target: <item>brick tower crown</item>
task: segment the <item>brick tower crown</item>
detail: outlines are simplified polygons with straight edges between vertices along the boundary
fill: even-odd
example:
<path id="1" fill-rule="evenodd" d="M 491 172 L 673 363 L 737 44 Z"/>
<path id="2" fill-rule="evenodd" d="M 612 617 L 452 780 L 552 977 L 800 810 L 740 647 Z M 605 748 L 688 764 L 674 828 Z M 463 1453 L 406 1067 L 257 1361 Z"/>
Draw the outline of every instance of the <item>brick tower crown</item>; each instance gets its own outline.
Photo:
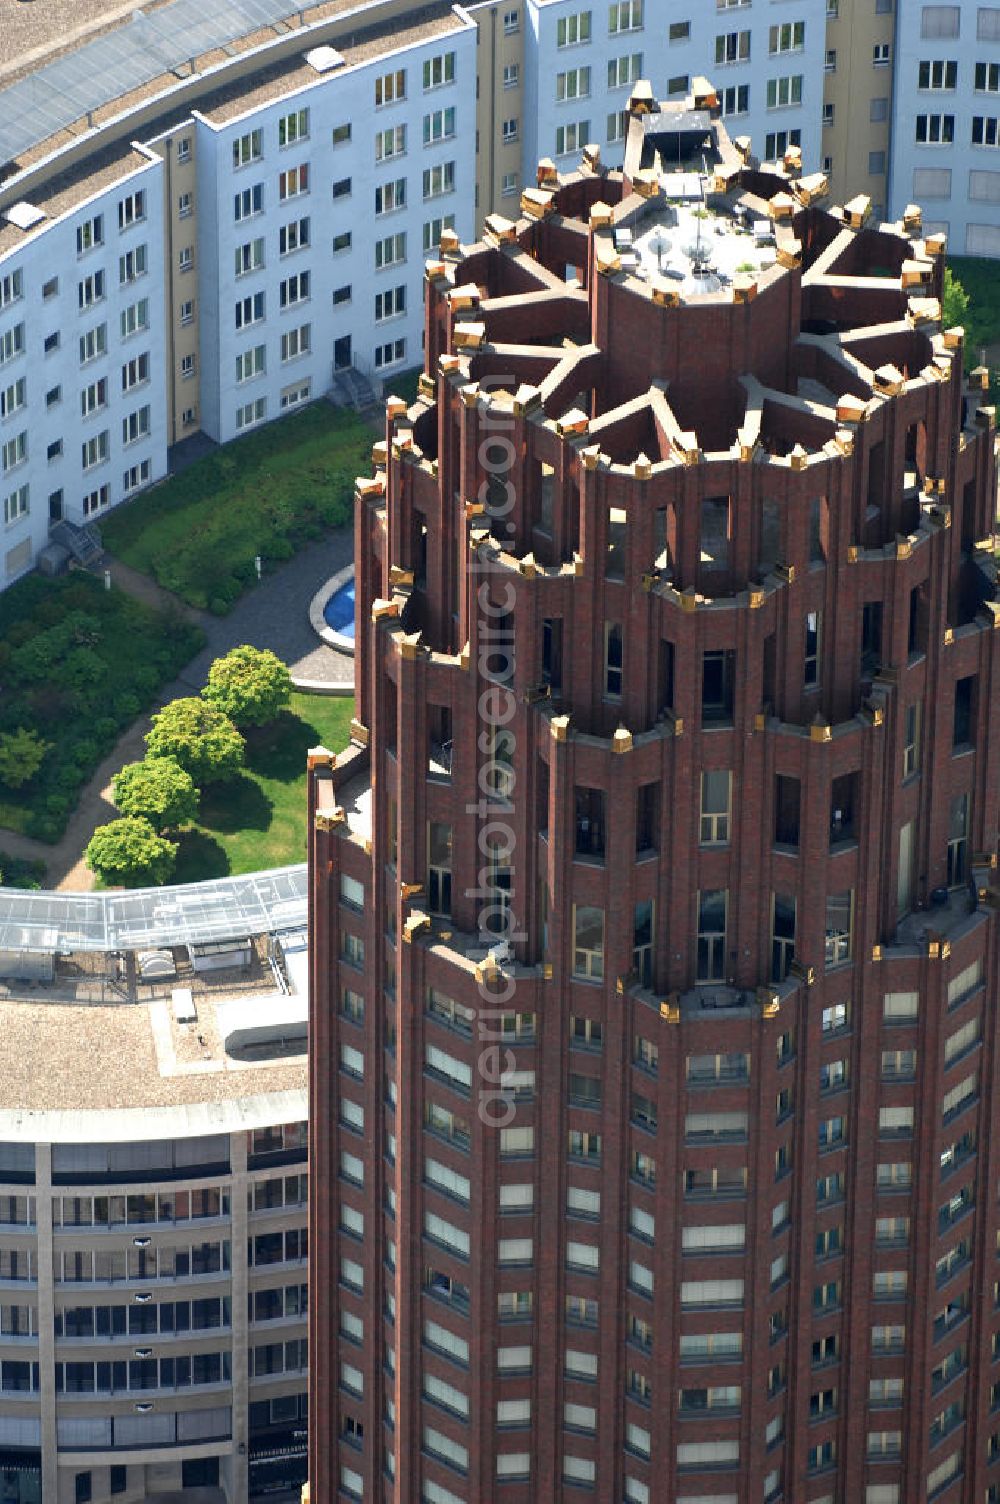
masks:
<path id="1" fill-rule="evenodd" d="M 313 1504 L 347 1498 L 433 1504 L 613 1504 L 991 1502 L 1000 1496 L 1000 1305 L 995 1297 L 1000 1135 L 991 1133 L 996 1053 L 998 743 L 989 716 L 1000 612 L 990 535 L 995 509 L 994 417 L 963 378 L 963 331 L 941 328 L 944 237 L 922 234 L 919 210 L 876 228 L 865 200 L 827 209 L 825 180 L 795 160 L 763 166 L 723 128 L 710 84 L 680 105 L 657 105 L 647 84 L 632 93 L 624 171 L 605 171 L 594 148 L 566 175 L 544 161 L 514 223 L 491 216 L 483 243 L 464 248 L 448 233 L 426 272 L 426 367 L 414 406 L 390 399 L 373 479 L 357 483 L 357 717 L 349 752 L 310 758 L 312 1049 L 311 1471 Z"/>

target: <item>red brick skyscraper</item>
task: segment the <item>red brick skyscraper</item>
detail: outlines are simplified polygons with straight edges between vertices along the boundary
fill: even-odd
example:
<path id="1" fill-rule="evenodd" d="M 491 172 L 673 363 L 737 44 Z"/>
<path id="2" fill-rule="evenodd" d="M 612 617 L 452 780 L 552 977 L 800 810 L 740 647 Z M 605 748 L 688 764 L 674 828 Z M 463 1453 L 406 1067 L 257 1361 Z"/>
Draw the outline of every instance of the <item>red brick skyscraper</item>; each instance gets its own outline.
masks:
<path id="1" fill-rule="evenodd" d="M 1000 615 L 990 535 L 995 509 L 994 417 L 963 384 L 961 336 L 941 328 L 943 238 L 921 235 L 919 210 L 883 229 L 867 223 L 867 202 L 824 209 L 825 183 L 792 160 L 765 170 L 720 125 L 711 88 L 661 109 L 641 84 L 633 94 L 624 174 L 606 172 L 589 148 L 580 171 L 559 176 L 544 162 L 516 225 L 493 218 L 480 246 L 444 245 L 427 270 L 426 372 L 415 407 L 389 403 L 386 439 L 357 497 L 357 725 L 349 754 L 311 756 L 312 990 L 311 1478 L 313 1503 L 618 1504 L 897 1504 L 1000 1500 L 1000 1133 L 995 1132 L 999 739 L 991 734 Z"/>

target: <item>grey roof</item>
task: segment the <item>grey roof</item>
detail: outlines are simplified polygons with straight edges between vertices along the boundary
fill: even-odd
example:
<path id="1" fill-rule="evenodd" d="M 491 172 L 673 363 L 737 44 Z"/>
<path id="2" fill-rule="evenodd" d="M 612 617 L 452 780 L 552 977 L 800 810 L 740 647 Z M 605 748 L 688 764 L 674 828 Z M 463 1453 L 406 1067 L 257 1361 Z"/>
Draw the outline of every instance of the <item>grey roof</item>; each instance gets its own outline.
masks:
<path id="1" fill-rule="evenodd" d="M 0 161 L 13 160 L 62 128 L 162 74 L 187 69 L 189 60 L 299 12 L 301 0 L 194 0 L 171 0 L 148 15 L 137 9 L 128 22 L 41 67 L 0 91 Z"/>
<path id="2" fill-rule="evenodd" d="M 81 894 L 51 891 L 29 891 L 0 887 L 0 951 L 85 951 L 108 952 L 229 939 L 301 929 L 306 923 L 307 881 L 305 864 L 229 878 L 175 886 Z"/>

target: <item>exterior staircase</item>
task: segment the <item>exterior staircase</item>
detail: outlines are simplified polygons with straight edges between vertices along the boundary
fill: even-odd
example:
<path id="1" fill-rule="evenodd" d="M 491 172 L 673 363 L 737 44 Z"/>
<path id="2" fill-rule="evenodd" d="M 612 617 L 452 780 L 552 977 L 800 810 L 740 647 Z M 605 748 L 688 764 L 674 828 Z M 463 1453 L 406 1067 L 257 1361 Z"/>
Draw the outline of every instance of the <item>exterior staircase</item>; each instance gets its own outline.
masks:
<path id="1" fill-rule="evenodd" d="M 328 397 L 335 405 L 350 407 L 363 416 L 376 411 L 380 405 L 382 393 L 382 383 L 377 378 L 371 379 L 354 365 L 335 371 Z"/>
<path id="2" fill-rule="evenodd" d="M 73 562 L 77 567 L 88 569 L 100 562 L 104 554 L 103 544 L 98 529 L 92 524 L 77 524 L 64 519 L 50 525 L 48 542 L 58 544 L 67 549 Z"/>

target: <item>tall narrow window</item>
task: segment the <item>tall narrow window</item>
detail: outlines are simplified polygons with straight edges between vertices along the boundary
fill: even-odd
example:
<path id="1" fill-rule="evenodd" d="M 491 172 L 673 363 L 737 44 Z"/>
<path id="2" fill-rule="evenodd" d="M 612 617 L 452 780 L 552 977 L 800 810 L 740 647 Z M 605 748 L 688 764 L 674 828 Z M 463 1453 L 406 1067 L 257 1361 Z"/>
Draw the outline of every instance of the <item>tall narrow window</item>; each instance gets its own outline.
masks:
<path id="1" fill-rule="evenodd" d="M 610 507 L 608 517 L 608 529 L 605 571 L 607 578 L 623 579 L 625 571 L 626 533 L 626 513 L 622 508 Z"/>
<path id="2" fill-rule="evenodd" d="M 715 845 L 728 843 L 730 835 L 731 773 L 728 769 L 702 772 L 701 778 L 700 841 L 701 845 Z"/>
<path id="3" fill-rule="evenodd" d="M 775 844 L 797 848 L 799 843 L 800 797 L 800 781 L 796 778 L 778 774 L 775 778 Z"/>
<path id="4" fill-rule="evenodd" d="M 818 686 L 821 643 L 821 613 L 817 611 L 810 611 L 806 613 L 805 630 L 804 671 L 804 687 L 811 688 Z"/>
<path id="5" fill-rule="evenodd" d="M 450 824 L 429 821 L 428 830 L 428 905 L 431 912 L 448 915 L 451 911 L 452 828 Z"/>
<path id="6" fill-rule="evenodd" d="M 620 699 L 622 694 L 623 676 L 623 637 L 621 624 L 616 622 L 605 622 L 604 629 L 604 693 L 607 698 Z"/>
<path id="7" fill-rule="evenodd" d="M 812 498 L 810 504 L 809 556 L 810 563 L 823 563 L 827 557 L 829 526 L 829 506 L 826 496 Z"/>
<path id="8" fill-rule="evenodd" d="M 974 737 L 974 719 L 973 710 L 974 706 L 976 675 L 971 675 L 956 680 L 953 725 L 953 749 L 958 750 L 972 745 Z"/>
<path id="9" fill-rule="evenodd" d="M 726 928 L 728 893 L 726 889 L 714 890 L 701 890 L 698 895 L 697 968 L 697 980 L 701 982 L 725 980 L 726 970 Z"/>
<path id="10" fill-rule="evenodd" d="M 731 517 L 730 498 L 726 496 L 703 498 L 701 508 L 700 557 L 703 570 L 720 570 L 728 568 L 731 533 Z"/>
<path id="11" fill-rule="evenodd" d="M 555 692 L 561 688 L 562 680 L 562 633 L 563 625 L 562 618 L 545 618 L 543 622 L 542 641 L 542 683 L 549 686 Z"/>
<path id="12" fill-rule="evenodd" d="M 652 899 L 635 904 L 634 911 L 633 942 L 633 969 L 643 987 L 651 988 L 653 984 L 653 938 L 654 904 Z"/>
<path id="13" fill-rule="evenodd" d="M 602 980 L 604 973 L 604 909 L 596 907 L 574 905 L 573 912 L 574 935 L 573 976 L 594 980 Z"/>
<path id="14" fill-rule="evenodd" d="M 606 820 L 604 791 L 578 785 L 575 789 L 575 851 L 577 855 L 601 858 L 605 855 Z"/>
<path id="15" fill-rule="evenodd" d="M 636 836 L 635 847 L 637 855 L 658 848 L 659 798 L 659 782 L 652 782 L 639 786 L 636 795 Z"/>
<path id="16" fill-rule="evenodd" d="M 910 590 L 908 633 L 908 653 L 912 655 L 926 652 L 928 620 L 928 592 L 926 582 Z"/>
<path id="17" fill-rule="evenodd" d="M 855 839 L 855 813 L 857 801 L 857 790 L 858 774 L 852 773 L 843 775 L 834 779 L 831 788 L 830 823 L 830 846 Z"/>
<path id="18" fill-rule="evenodd" d="M 488 878 L 489 896 L 480 916 L 481 927 L 498 936 L 507 936 L 510 930 L 511 907 L 512 868 L 507 858 L 507 848 L 491 844 L 489 851 Z"/>
<path id="19" fill-rule="evenodd" d="M 731 650 L 706 650 L 703 655 L 702 698 L 702 719 L 705 724 L 731 724 L 733 719 L 735 671 L 735 652 Z"/>
<path id="20" fill-rule="evenodd" d="M 665 574 L 669 574 L 671 567 L 670 539 L 668 525 L 668 508 L 659 508 L 653 513 L 654 533 L 654 544 L 653 571 Z"/>
<path id="21" fill-rule="evenodd" d="M 961 794 L 951 799 L 947 859 L 947 883 L 950 888 L 960 886 L 967 881 L 968 871 L 969 794 Z"/>
<path id="22" fill-rule="evenodd" d="M 773 981 L 780 982 L 786 978 L 790 964 L 795 953 L 796 915 L 796 897 L 775 893 L 773 897 L 772 914 L 772 962 L 771 975 Z"/>
<path id="23" fill-rule="evenodd" d="M 763 708 L 765 715 L 773 714 L 776 701 L 776 634 L 772 632 L 765 635 L 763 647 L 762 678 L 761 691 Z"/>
<path id="24" fill-rule="evenodd" d="M 491 797 L 508 804 L 516 788 L 516 775 L 513 766 L 514 739 L 507 728 L 499 726 L 486 727 L 483 734 L 487 736 L 490 748 L 489 757 L 479 776 Z"/>
<path id="25" fill-rule="evenodd" d="M 395 798 L 390 798 L 387 803 L 387 861 L 390 866 L 395 868 L 397 862 L 398 848 L 398 806 Z"/>
<path id="26" fill-rule="evenodd" d="M 825 964 L 828 969 L 845 963 L 851 959 L 853 951 L 854 890 L 845 890 L 841 892 L 828 894 L 826 904 L 825 949 Z"/>
<path id="27" fill-rule="evenodd" d="M 660 688 L 660 710 L 665 711 L 673 710 L 674 702 L 674 660 L 675 652 L 673 643 L 661 638 L 659 649 L 658 679 Z"/>
<path id="28" fill-rule="evenodd" d="M 881 668 L 882 638 L 882 602 L 865 602 L 862 613 L 861 670 L 862 677 L 872 677 Z"/>
<path id="29" fill-rule="evenodd" d="M 899 833 L 897 888 L 897 918 L 902 918 L 909 913 L 912 907 L 914 858 L 915 854 L 915 821 L 909 821 L 902 826 Z"/>
<path id="30" fill-rule="evenodd" d="M 453 743 L 452 736 L 452 713 L 449 706 L 428 705 L 428 769 L 430 773 L 445 776 L 451 776 Z M 497 757 L 496 737 L 494 737 L 493 757 Z"/>
<path id="31" fill-rule="evenodd" d="M 778 502 L 771 500 L 764 500 L 762 504 L 761 537 L 759 556 L 759 569 L 762 576 L 771 572 L 781 557 L 781 510 Z"/>
<path id="32" fill-rule="evenodd" d="M 908 778 L 919 770 L 920 763 L 921 707 L 919 701 L 904 708 L 903 753 L 903 779 Z"/>
<path id="33" fill-rule="evenodd" d="M 538 526 L 545 531 L 551 533 L 553 526 L 555 481 L 554 476 L 554 467 L 542 461 L 540 467 L 539 510 Z"/>

